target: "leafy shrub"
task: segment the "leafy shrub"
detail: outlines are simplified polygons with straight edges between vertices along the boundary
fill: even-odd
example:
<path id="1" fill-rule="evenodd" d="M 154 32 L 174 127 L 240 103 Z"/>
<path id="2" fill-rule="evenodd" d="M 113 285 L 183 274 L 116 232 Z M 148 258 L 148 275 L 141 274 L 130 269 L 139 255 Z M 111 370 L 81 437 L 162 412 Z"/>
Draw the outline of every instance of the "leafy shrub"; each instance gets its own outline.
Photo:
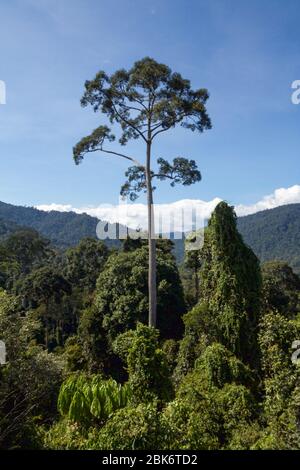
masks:
<path id="1" fill-rule="evenodd" d="M 167 406 L 163 413 L 161 418 L 164 434 L 162 437 L 162 447 L 165 449 L 180 449 L 215 450 L 221 447 L 218 438 L 219 429 L 217 408 L 204 399 L 200 400 L 195 409 L 194 404 L 184 399 L 176 399 Z"/>
<path id="2" fill-rule="evenodd" d="M 127 362 L 129 377 L 129 383 L 133 392 L 132 399 L 134 403 L 138 403 L 148 401 L 150 402 L 155 399 L 167 400 L 171 395 L 172 389 L 169 370 L 165 353 L 159 347 L 158 338 L 160 333 L 153 328 L 138 324 L 133 336 L 131 346 L 128 353 Z"/>
<path id="3" fill-rule="evenodd" d="M 105 421 L 112 413 L 121 408 L 126 406 L 130 398 L 131 394 L 128 384 L 121 385 L 112 379 L 104 380 L 101 376 L 97 376 L 88 377 L 82 374 L 69 377 L 63 384 L 60 391 L 58 399 L 58 408 L 62 416 L 67 416 L 70 420 L 81 424 L 87 426 L 91 425 L 94 421 Z"/>
<path id="4" fill-rule="evenodd" d="M 150 403 L 146 404 L 140 404 L 136 407 L 127 407 L 116 412 L 100 431 L 96 439 L 91 439 L 88 445 L 91 448 L 103 450 L 148 450 L 153 449 L 157 450 L 161 448 L 160 438 L 165 433 L 161 427 L 160 414 L 155 403 Z"/>

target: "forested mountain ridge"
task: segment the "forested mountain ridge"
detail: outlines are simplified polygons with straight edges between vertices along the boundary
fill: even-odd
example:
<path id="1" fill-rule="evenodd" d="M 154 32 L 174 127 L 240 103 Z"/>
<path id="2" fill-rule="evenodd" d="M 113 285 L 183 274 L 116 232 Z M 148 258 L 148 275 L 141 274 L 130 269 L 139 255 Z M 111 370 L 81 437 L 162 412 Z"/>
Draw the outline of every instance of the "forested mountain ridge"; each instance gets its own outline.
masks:
<path id="1" fill-rule="evenodd" d="M 288 262 L 296 272 L 300 272 L 300 204 L 290 204 L 238 218 L 238 228 L 246 243 L 250 246 L 261 261 L 280 260 Z M 60 212 L 56 211 L 46 212 L 30 207 L 17 206 L 0 201 L 0 237 L 7 233 L 13 232 L 20 226 L 26 226 L 34 229 L 47 238 L 56 246 L 63 249 L 77 245 L 85 237 L 96 238 L 96 228 L 99 220 L 86 214 L 77 214 L 73 212 Z M 175 248 L 176 258 L 180 263 L 183 259 L 183 240 L 175 240 Z M 108 246 L 117 245 L 117 242 L 105 240 Z"/>
<path id="2" fill-rule="evenodd" d="M 19 226 L 31 228 L 37 231 L 43 236 L 50 240 L 52 244 L 59 248 L 64 249 L 75 246 L 84 238 L 96 238 L 96 230 L 99 220 L 87 214 L 77 214 L 74 212 L 65 212 L 53 211 L 47 212 L 31 207 L 18 206 L 6 203 L 0 201 L 0 237 L 1 235 L 1 220 L 11 227 L 11 231 L 16 231 Z M 106 240 L 107 246 L 113 246 L 118 244 L 112 240 Z M 104 221 L 102 226 L 106 226 L 107 223 Z"/>
<path id="3" fill-rule="evenodd" d="M 245 242 L 249 245 L 261 261 L 279 260 L 284 261 L 291 265 L 296 272 L 300 273 L 300 204 L 290 204 L 267 210 L 243 217 L 238 218 L 238 228 L 243 237 Z"/>
<path id="4" fill-rule="evenodd" d="M 6 203 L 0 201 L 0 238 L 13 232 L 21 228 L 27 227 L 38 231 L 41 235 L 50 240 L 52 244 L 58 248 L 63 249 L 76 246 L 83 238 L 97 238 L 96 234 L 96 230 L 99 220 L 87 214 L 78 214 L 74 212 L 42 211 L 32 207 L 18 206 Z M 183 241 L 179 239 L 174 240 L 175 247 L 174 249 L 177 260 L 183 261 Z M 106 239 L 104 241 L 108 247 L 120 247 L 119 240 Z M 110 224 L 105 221 L 101 221 L 103 229 L 112 228 L 112 224 Z"/>
<path id="5" fill-rule="evenodd" d="M 47 212 L 41 211 L 32 207 L 24 207 L 0 202 L 0 218 L 6 221 L 13 222 L 18 225 L 35 229 L 42 235 L 48 238 L 54 244 L 61 248 L 77 245 L 81 239 L 87 237 L 96 237 L 96 228 L 98 220 L 86 214 L 77 214 L 73 212 L 61 212 L 55 211 Z"/>

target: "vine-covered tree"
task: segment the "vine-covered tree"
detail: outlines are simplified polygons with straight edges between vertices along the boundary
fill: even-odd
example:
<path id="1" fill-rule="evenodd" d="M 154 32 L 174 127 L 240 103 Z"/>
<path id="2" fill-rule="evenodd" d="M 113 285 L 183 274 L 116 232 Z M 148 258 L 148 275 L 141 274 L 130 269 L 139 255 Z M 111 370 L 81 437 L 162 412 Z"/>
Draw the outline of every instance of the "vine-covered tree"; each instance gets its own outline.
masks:
<path id="1" fill-rule="evenodd" d="M 149 296 L 149 326 L 156 326 L 157 287 L 156 282 L 156 251 L 153 200 L 153 178 L 160 180 L 170 179 L 171 187 L 178 183 L 189 185 L 201 180 L 201 176 L 195 161 L 180 157 L 175 158 L 172 163 L 162 158 L 157 159 L 157 172 L 152 169 L 152 149 L 154 141 L 159 135 L 168 131 L 178 125 L 190 130 L 201 132 L 211 128 L 211 122 L 206 110 L 206 102 L 208 98 L 208 93 L 206 89 L 193 90 L 189 80 L 185 79 L 178 73 L 148 57 L 135 63 L 130 70 L 120 69 L 110 76 L 103 71 L 98 72 L 94 79 L 85 83 L 85 92 L 81 101 L 82 106 L 92 105 L 94 112 L 99 111 L 107 116 L 112 125 L 117 124 L 121 127 L 120 145 L 125 146 L 131 139 L 141 139 L 145 146 L 146 159 L 143 163 L 139 161 L 131 155 L 126 154 L 108 145 L 115 141 L 115 136 L 107 125 L 101 125 L 88 136 L 83 138 L 73 149 L 75 163 L 79 164 L 87 153 L 100 151 L 110 155 L 120 157 L 134 164 L 126 173 L 127 180 L 121 190 L 121 195 L 128 195 L 133 201 L 139 192 L 144 191 L 147 195 L 148 218 L 149 262 L 148 282 Z"/>
<path id="2" fill-rule="evenodd" d="M 217 206 L 211 217 L 205 234 L 202 252 L 202 263 L 200 288 L 202 302 L 207 305 L 210 322 L 210 330 L 216 334 L 218 340 L 247 363 L 255 364 L 257 353 L 256 339 L 260 308 L 261 288 L 261 276 L 259 262 L 252 250 L 244 244 L 243 240 L 236 227 L 236 216 L 232 207 L 228 206 L 225 202 L 221 202 Z"/>

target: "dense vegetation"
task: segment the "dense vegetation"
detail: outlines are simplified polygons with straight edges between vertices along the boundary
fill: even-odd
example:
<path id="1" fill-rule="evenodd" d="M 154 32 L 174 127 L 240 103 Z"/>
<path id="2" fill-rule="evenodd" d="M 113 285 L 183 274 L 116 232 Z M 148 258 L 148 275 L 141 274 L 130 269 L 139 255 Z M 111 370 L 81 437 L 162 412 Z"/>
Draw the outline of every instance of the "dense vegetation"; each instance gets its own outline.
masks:
<path id="1" fill-rule="evenodd" d="M 32 207 L 15 206 L 15 205 L 0 202 L 0 238 L 3 231 L 10 232 L 17 230 L 19 226 L 32 228 L 51 241 L 57 247 L 63 249 L 77 245 L 85 237 L 96 238 L 96 228 L 99 220 L 86 214 L 77 214 L 74 212 L 61 212 L 55 211 L 47 212 L 38 210 Z M 106 240 L 106 243 L 111 246 L 117 244 L 110 240 Z M 103 222 L 104 227 L 107 222 Z"/>
<path id="2" fill-rule="evenodd" d="M 296 272 L 300 273 L 300 204 L 291 204 L 278 207 L 274 209 L 262 211 L 255 214 L 244 217 L 238 218 L 238 228 L 242 235 L 245 241 L 253 250 L 262 262 L 274 260 L 279 260 L 288 262 Z"/>
<path id="3" fill-rule="evenodd" d="M 233 209 L 225 203 L 219 203 L 206 229 L 203 249 L 188 255 L 179 273 L 170 241 L 160 240 L 157 244 L 158 301 L 158 328 L 147 327 L 147 244 L 143 241 L 126 240 L 120 250 L 111 249 L 93 238 L 84 238 L 78 245 L 63 252 L 59 251 L 32 229 L 20 229 L 6 236 L 0 244 L 0 333 L 7 346 L 8 363 L 0 368 L 0 448 L 89 449 L 300 449 L 300 435 L 299 428 L 300 366 L 292 361 L 293 342 L 300 339 L 300 279 L 286 263 L 277 261 L 267 263 L 261 267 L 254 253 L 245 244 L 237 229 L 237 222 Z"/>
<path id="4" fill-rule="evenodd" d="M 246 244 L 252 249 L 261 262 L 276 260 L 286 261 L 296 272 L 300 274 L 300 204 L 291 204 L 260 212 L 244 217 L 238 218 L 237 222 L 238 230 L 242 235 Z M 26 226 L 34 229 L 51 241 L 52 244 L 61 249 L 75 246 L 85 237 L 96 238 L 96 228 L 98 220 L 90 216 L 67 212 L 62 213 L 57 211 L 45 212 L 29 207 L 16 206 L 0 202 L 0 239 L 22 227 Z M 178 263 L 181 264 L 184 258 L 184 240 L 176 239 L 174 243 L 174 251 Z M 110 247 L 119 247 L 119 241 L 105 240 L 105 244 Z"/>
<path id="5" fill-rule="evenodd" d="M 17 231 L 23 229 L 15 223 L 9 220 L 0 219 L 0 240 L 2 240 L 6 238 L 11 234 Z"/>

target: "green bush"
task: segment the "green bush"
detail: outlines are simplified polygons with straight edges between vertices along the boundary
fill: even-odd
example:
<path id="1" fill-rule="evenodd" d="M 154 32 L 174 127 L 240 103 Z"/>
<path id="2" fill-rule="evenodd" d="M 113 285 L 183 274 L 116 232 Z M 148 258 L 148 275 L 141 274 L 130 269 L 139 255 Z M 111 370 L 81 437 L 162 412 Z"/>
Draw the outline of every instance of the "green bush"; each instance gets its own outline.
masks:
<path id="1" fill-rule="evenodd" d="M 146 404 L 140 404 L 135 407 L 127 407 L 115 413 L 100 431 L 96 439 L 89 440 L 89 448 L 103 450 L 157 450 L 161 448 L 160 438 L 164 433 L 161 427 L 160 414 L 155 403 L 150 403 Z"/>
<path id="2" fill-rule="evenodd" d="M 130 388 L 127 384 L 121 385 L 112 379 L 105 380 L 100 376 L 86 376 L 82 374 L 69 377 L 63 384 L 60 391 L 58 399 L 58 408 L 62 416 L 68 417 L 70 421 L 78 423 L 87 427 L 98 422 L 104 422 L 112 413 L 121 408 L 126 406 L 130 398 L 131 394 Z"/>
<path id="3" fill-rule="evenodd" d="M 165 401 L 169 399 L 172 392 L 172 388 L 167 360 L 165 353 L 160 349 L 158 340 L 159 336 L 159 332 L 153 328 L 138 324 L 136 329 L 132 338 L 132 343 L 127 356 L 127 363 L 129 378 L 129 382 L 132 392 L 132 399 L 133 403 L 150 402 L 155 399 L 159 399 Z"/>

